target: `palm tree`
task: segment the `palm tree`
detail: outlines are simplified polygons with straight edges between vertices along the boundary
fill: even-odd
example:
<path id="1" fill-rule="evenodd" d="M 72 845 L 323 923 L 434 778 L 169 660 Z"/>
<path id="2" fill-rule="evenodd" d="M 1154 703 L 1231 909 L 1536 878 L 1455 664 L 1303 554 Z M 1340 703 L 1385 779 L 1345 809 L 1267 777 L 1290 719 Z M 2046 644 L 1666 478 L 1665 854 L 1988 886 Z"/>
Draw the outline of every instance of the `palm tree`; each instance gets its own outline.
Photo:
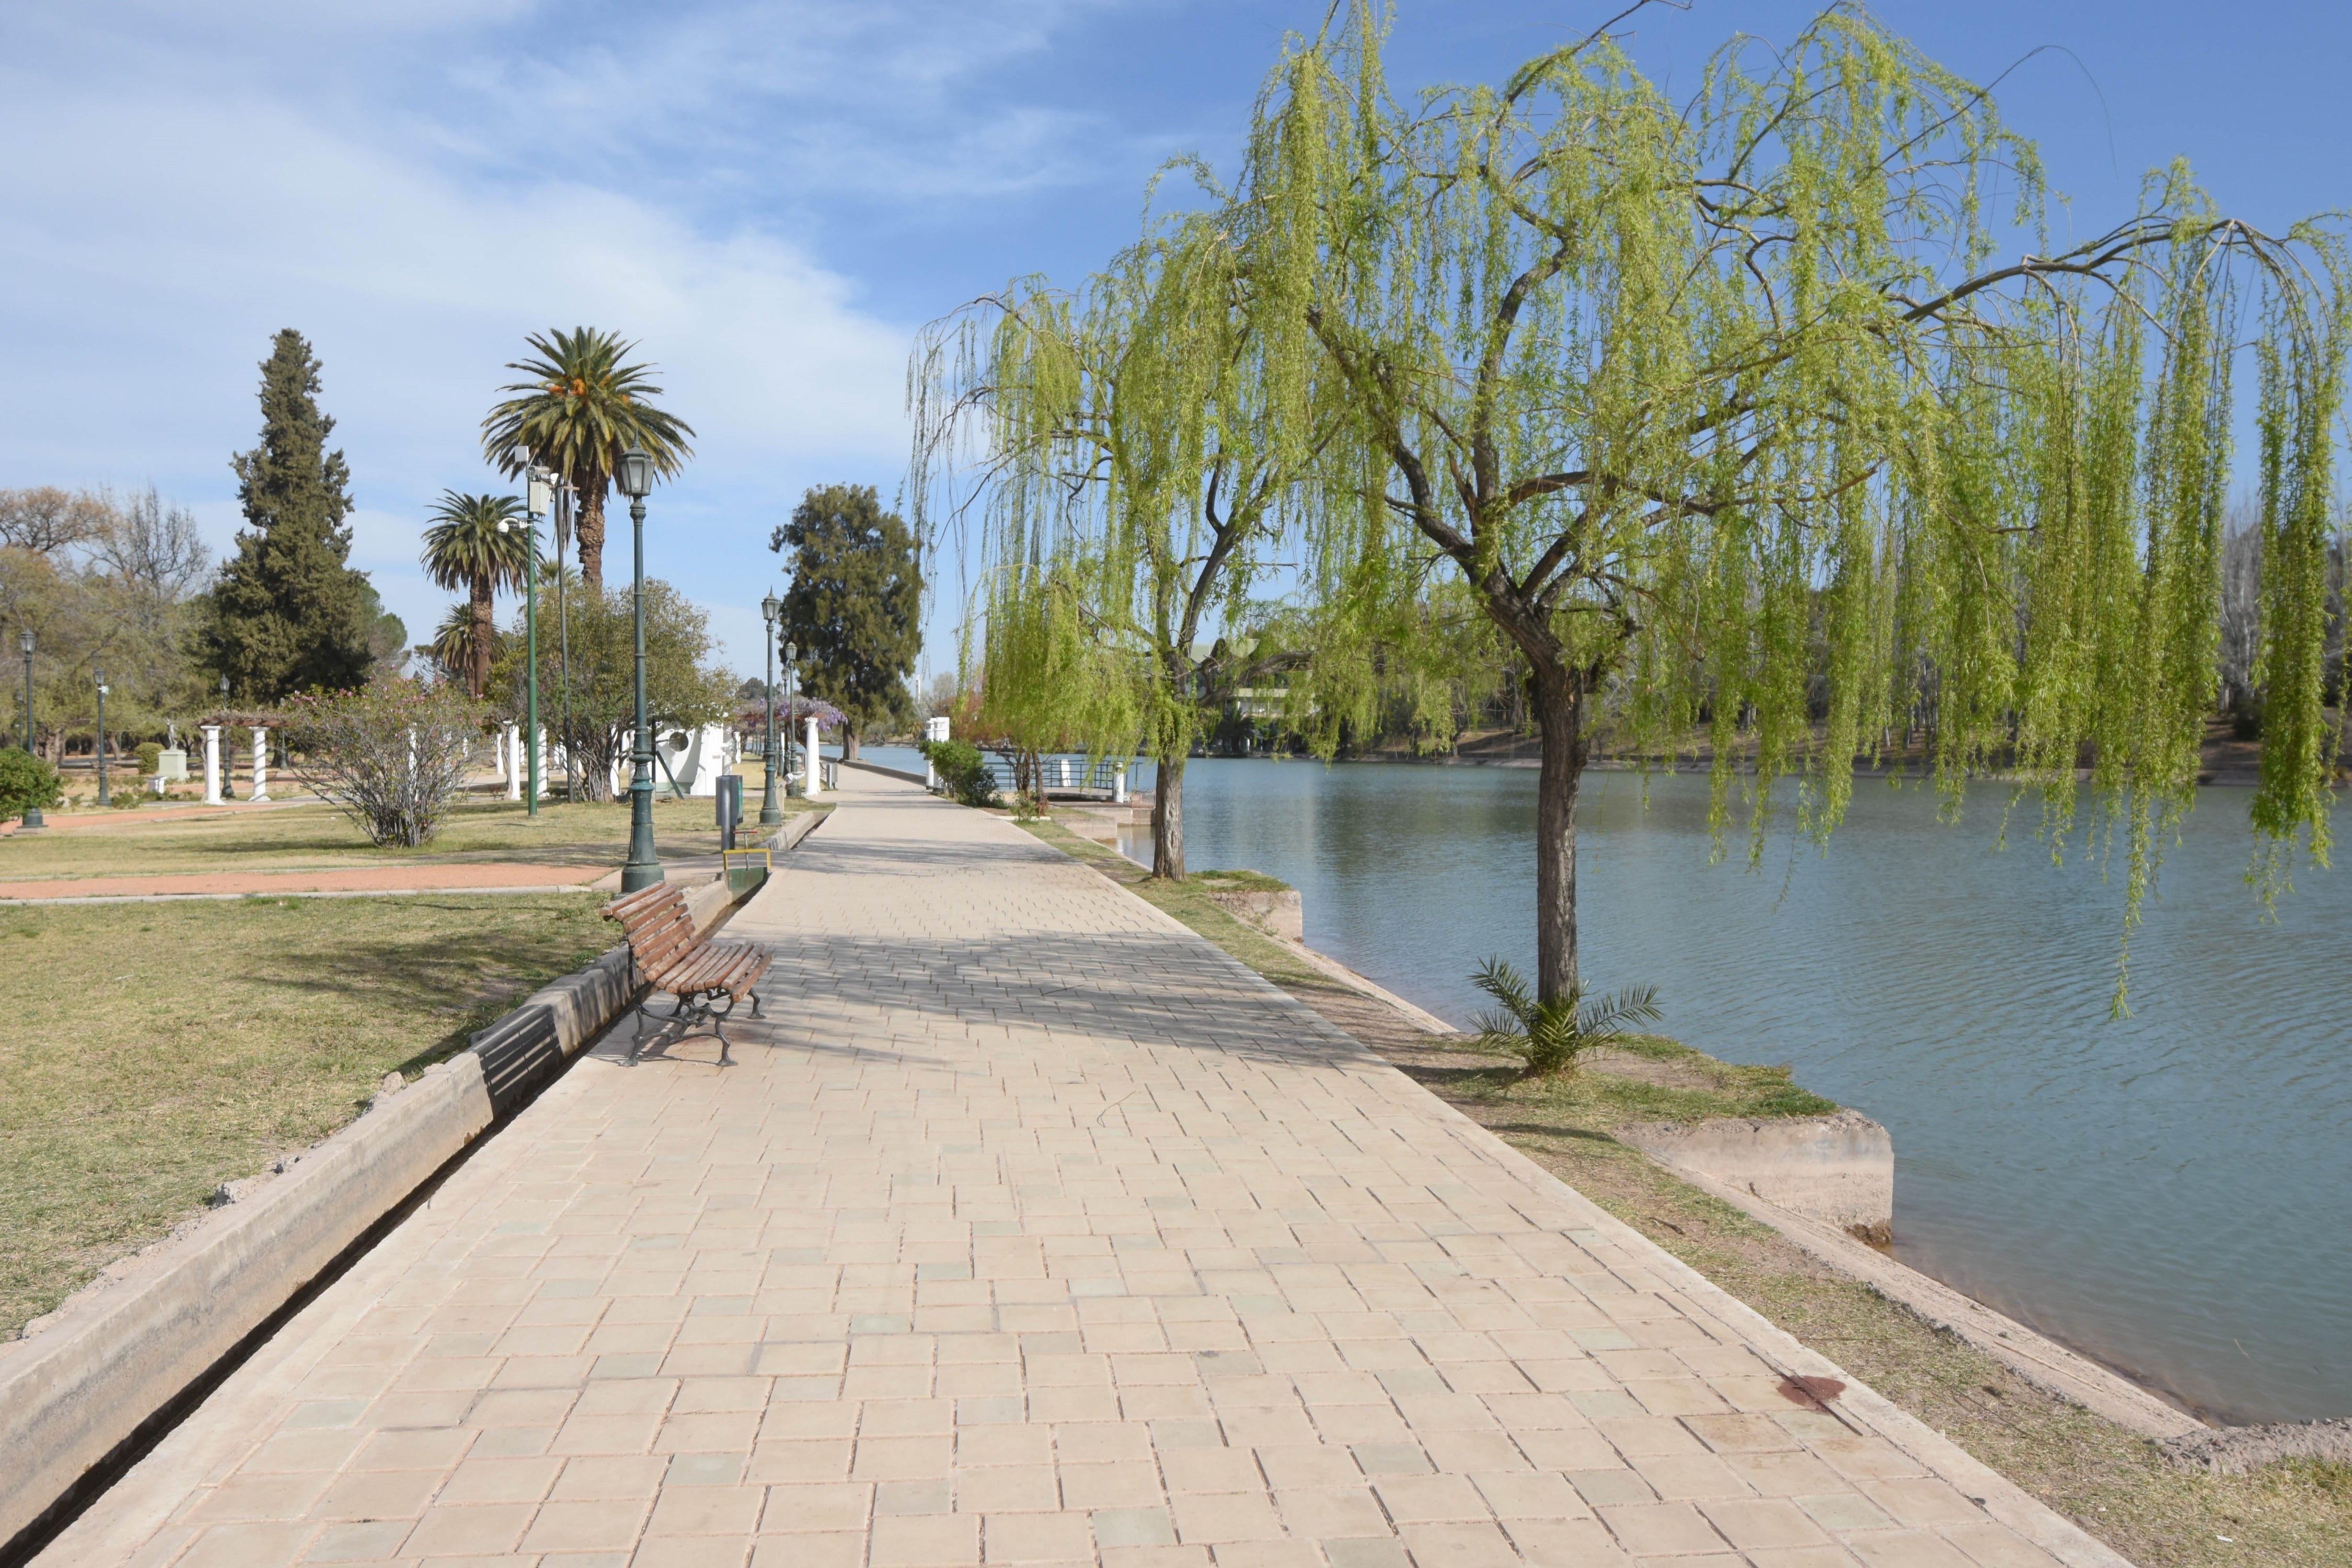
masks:
<path id="1" fill-rule="evenodd" d="M 526 339 L 538 356 L 507 366 L 531 378 L 499 389 L 516 395 L 495 405 L 483 423 L 485 454 L 510 479 L 535 466 L 548 468 L 580 498 L 577 528 L 582 574 L 590 590 L 602 591 L 601 554 L 608 487 L 619 457 L 634 445 L 647 452 L 662 477 L 674 476 L 691 455 L 691 426 L 649 402 L 663 390 L 646 380 L 649 366 L 622 363 L 635 346 L 604 330 L 582 327 Z"/>
<path id="2" fill-rule="evenodd" d="M 419 645 L 412 651 L 433 666 L 437 679 L 460 679 L 470 664 L 474 637 L 474 627 L 470 607 L 464 601 L 452 605 L 426 643 Z"/>
<path id="3" fill-rule="evenodd" d="M 485 695 L 496 637 L 492 596 L 499 587 L 521 587 L 528 559 L 528 537 L 520 524 L 524 515 L 521 503 L 513 496 L 467 495 L 447 489 L 432 511 L 436 521 L 425 530 L 422 562 L 436 585 L 467 591 L 472 631 L 467 663 L 467 685 L 477 700 Z"/>

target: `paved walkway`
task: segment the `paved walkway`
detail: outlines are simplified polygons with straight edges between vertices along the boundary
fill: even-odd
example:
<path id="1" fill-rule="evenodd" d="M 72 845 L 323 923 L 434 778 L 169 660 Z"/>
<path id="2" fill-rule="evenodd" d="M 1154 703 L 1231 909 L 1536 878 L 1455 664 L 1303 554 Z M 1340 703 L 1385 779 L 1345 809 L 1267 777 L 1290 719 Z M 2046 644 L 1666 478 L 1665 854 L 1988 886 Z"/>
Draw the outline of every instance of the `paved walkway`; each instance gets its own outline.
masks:
<path id="1" fill-rule="evenodd" d="M 1803 1352 L 1307 1012 L 1103 879 L 999 822 L 866 775 L 731 927 L 777 944 L 767 1011 L 722 1074 L 706 1040 L 626 1068 L 606 1048 L 574 1068 L 273 1341 L 47 1552 L 41 1563 L 266 1568 L 295 1563 L 537 1562 L 551 1567 L 898 1568 L 1099 1563 L 1110 1568 L 1598 1568 L 1614 1563 L 1992 1567 L 2052 1562 L 1914 1456 L 1845 1409 L 1868 1391 L 1789 1382 Z"/>

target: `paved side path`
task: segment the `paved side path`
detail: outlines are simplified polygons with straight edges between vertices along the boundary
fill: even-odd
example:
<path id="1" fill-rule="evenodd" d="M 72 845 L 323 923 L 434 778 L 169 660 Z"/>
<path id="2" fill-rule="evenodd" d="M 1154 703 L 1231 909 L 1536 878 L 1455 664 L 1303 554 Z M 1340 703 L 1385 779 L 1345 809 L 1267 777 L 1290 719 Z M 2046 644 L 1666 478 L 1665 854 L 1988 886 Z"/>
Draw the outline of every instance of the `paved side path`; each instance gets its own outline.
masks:
<path id="1" fill-rule="evenodd" d="M 867 775 L 731 928 L 776 944 L 765 1026 L 748 1026 L 729 1072 L 704 1040 L 629 1068 L 604 1053 L 578 1066 L 254 1359 L 41 1560 L 210 1568 L 388 1562 L 881 1568 L 1101 1563 L 1112 1568 L 1579 1568 L 1641 1563 L 1997 1567 L 2052 1562 L 1901 1448 L 1785 1380 L 1794 1347 L 1306 1011 L 1104 879 L 1003 824 Z"/>

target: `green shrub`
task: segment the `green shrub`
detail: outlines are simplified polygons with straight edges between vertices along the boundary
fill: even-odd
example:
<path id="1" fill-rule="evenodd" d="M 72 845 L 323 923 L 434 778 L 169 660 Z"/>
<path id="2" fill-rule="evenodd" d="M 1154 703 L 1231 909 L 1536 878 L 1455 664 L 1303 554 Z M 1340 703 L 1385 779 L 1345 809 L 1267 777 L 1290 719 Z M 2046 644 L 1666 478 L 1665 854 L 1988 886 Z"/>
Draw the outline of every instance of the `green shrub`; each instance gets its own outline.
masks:
<path id="1" fill-rule="evenodd" d="M 924 742 L 919 748 L 940 777 L 945 792 L 963 805 L 977 807 L 995 807 L 1002 804 L 980 750 L 969 742 L 950 740 L 942 742 Z"/>
<path id="2" fill-rule="evenodd" d="M 141 742 L 134 750 L 139 773 L 143 776 L 152 776 L 156 773 L 160 764 L 160 756 L 163 748 L 159 742 Z"/>
<path id="3" fill-rule="evenodd" d="M 22 817 L 28 809 L 53 809 L 62 804 L 63 793 L 58 773 L 46 762 L 17 746 L 0 750 L 0 819 Z"/>

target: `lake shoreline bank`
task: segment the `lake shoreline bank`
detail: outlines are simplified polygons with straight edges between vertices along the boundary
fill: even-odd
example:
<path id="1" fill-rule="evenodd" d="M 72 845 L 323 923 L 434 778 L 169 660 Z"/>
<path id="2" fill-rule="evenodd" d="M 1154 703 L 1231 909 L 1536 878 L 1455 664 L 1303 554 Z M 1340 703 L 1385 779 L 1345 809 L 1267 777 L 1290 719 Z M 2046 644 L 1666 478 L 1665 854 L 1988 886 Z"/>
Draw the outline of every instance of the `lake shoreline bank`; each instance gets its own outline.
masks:
<path id="1" fill-rule="evenodd" d="M 1538 1131 L 1526 1102 L 1461 1095 L 1461 1073 L 1492 1069 L 1494 1059 L 1459 1053 L 1444 1020 L 1378 991 L 1344 984 L 1331 970 L 1354 973 L 1342 961 L 1307 962 L 1303 943 L 1278 942 L 1187 884 L 1154 884 L 1118 851 L 1049 821 L 1029 830 L 1191 926 L 1387 1061 L 1806 1345 L 1822 1352 L 1914 1417 L 2142 1568 L 2213 1568 L 2251 1559 L 2302 1568 L 2340 1563 L 2352 1547 L 2352 1469 L 2318 1461 L 2285 1460 L 2252 1476 L 2214 1474 L 2178 1463 L 2153 1438 L 2044 1388 L 1880 1288 L 1833 1268 L 1721 1196 L 1705 1191 L 1629 1145 L 1564 1126 Z"/>

